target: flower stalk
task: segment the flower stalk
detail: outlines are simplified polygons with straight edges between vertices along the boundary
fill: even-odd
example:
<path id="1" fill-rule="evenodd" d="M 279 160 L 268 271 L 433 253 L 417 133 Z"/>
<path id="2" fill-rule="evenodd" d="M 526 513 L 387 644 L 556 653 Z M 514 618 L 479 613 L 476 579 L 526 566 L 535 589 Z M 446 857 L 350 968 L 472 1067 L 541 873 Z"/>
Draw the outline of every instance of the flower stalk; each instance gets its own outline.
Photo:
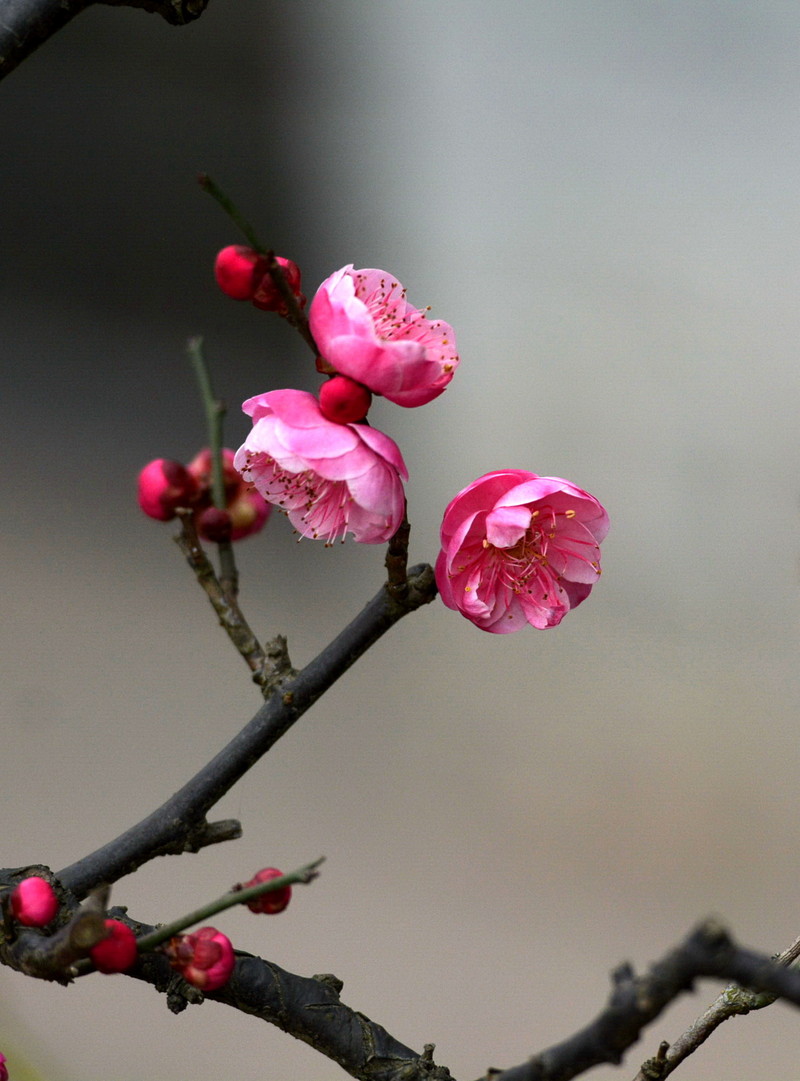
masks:
<path id="1" fill-rule="evenodd" d="M 200 923 L 229 908 L 290 885 L 311 883 L 319 874 L 318 870 L 325 857 L 320 858 L 296 870 L 254 886 L 231 890 L 214 900 L 168 923 L 161 925 L 153 931 L 139 939 L 137 945 L 140 953 L 152 950 L 164 942 L 188 928 Z"/>

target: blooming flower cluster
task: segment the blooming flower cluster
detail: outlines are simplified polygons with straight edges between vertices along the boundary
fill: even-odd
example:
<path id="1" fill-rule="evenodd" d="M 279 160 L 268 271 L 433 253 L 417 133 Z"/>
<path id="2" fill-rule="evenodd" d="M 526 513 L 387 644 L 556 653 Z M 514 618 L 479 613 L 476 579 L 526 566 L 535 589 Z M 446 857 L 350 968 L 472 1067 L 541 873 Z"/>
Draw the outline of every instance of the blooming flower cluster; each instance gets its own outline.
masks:
<path id="1" fill-rule="evenodd" d="M 383 270 L 356 270 L 349 264 L 324 280 L 310 305 L 309 326 L 319 352 L 317 368 L 331 377 L 320 389 L 319 398 L 301 390 L 276 390 L 248 399 L 242 408 L 253 420 L 252 430 L 234 458 L 234 465 L 267 501 L 283 510 L 301 536 L 322 539 L 329 544 L 350 534 L 360 543 L 381 543 L 390 539 L 403 520 L 405 509 L 403 482 L 408 475 L 399 447 L 388 436 L 364 422 L 374 393 L 406 408 L 426 404 L 445 391 L 459 362 L 453 331 L 447 323 L 431 320 L 407 301 L 405 289 Z"/>
<path id="2" fill-rule="evenodd" d="M 373 393 L 407 408 L 427 404 L 446 390 L 459 363 L 453 328 L 411 305 L 400 282 L 381 269 L 355 269 L 351 263 L 329 276 L 316 291 L 309 308 L 309 326 L 318 350 L 317 368 L 331 377 L 320 389 L 319 398 L 299 390 L 272 391 L 247 400 L 242 408 L 253 419 L 253 428 L 234 458 L 234 465 L 270 504 L 280 506 L 302 536 L 333 541 L 350 533 L 361 543 L 387 542 L 404 518 L 405 504 L 402 481 L 408 477 L 400 450 L 392 440 L 365 423 Z M 502 470 L 484 475 L 458 494 L 445 511 L 435 578 L 444 603 L 487 631 L 506 634 L 528 625 L 539 628 L 554 627 L 587 597 L 600 574 L 600 544 L 608 530 L 608 517 L 600 502 L 570 482 L 519 470 Z M 217 259 L 217 279 L 229 295 L 249 296 L 261 271 L 256 254 L 229 247 Z M 225 272 L 245 284 L 223 284 Z"/>
<path id="3" fill-rule="evenodd" d="M 141 509 L 149 516 L 157 520 L 166 521 L 173 519 L 178 508 L 193 509 L 197 529 L 200 536 L 211 541 L 235 541 L 259 531 L 264 526 L 271 508 L 242 478 L 234 465 L 234 451 L 223 449 L 223 480 L 227 505 L 224 511 L 213 505 L 211 491 L 212 462 L 210 449 L 205 448 L 186 466 L 174 460 L 156 459 L 143 468 L 138 477 L 138 498 Z"/>

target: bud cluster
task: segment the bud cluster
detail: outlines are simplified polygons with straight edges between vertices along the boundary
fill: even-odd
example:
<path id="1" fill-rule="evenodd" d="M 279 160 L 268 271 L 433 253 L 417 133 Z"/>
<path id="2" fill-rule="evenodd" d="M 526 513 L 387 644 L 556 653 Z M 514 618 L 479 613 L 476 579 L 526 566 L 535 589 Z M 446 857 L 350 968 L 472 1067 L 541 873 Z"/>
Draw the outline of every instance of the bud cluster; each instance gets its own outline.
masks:
<path id="1" fill-rule="evenodd" d="M 288 314 L 285 299 L 276 285 L 269 268 L 269 260 L 265 255 L 252 248 L 241 245 L 229 245 L 219 252 L 215 261 L 215 277 L 220 289 L 228 296 L 237 300 L 248 300 L 262 310 L 273 311 L 284 317 Z M 301 291 L 301 274 L 296 262 L 282 257 L 275 257 L 288 287 L 294 295 L 300 308 L 305 306 L 306 298 Z"/>
<path id="2" fill-rule="evenodd" d="M 212 542 L 235 541 L 261 530 L 269 515 L 270 508 L 263 498 L 246 483 L 233 465 L 234 455 L 230 449 L 223 449 L 223 479 L 226 503 L 226 509 L 217 508 L 212 502 L 212 459 L 210 450 L 205 448 L 186 466 L 177 461 L 160 458 L 152 461 L 141 470 L 138 480 L 138 499 L 140 507 L 149 517 L 165 522 L 174 518 L 179 507 L 193 510 L 199 536 Z"/>

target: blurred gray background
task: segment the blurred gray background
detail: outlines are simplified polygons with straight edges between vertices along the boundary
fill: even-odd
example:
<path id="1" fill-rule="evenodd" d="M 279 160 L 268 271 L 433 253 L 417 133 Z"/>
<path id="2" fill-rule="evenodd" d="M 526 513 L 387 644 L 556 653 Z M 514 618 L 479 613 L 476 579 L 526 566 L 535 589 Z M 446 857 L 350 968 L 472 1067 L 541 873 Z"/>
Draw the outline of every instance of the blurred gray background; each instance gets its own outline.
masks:
<path id="1" fill-rule="evenodd" d="M 151 811 L 240 728 L 260 700 L 164 527 L 141 516 L 133 498 L 136 470 L 156 455 L 188 459 L 204 441 L 201 412 L 183 352 L 186 336 L 203 332 L 219 392 L 231 404 L 227 444 L 236 447 L 247 429 L 237 404 L 276 386 L 318 386 L 304 346 L 281 321 L 218 294 L 210 271 L 216 249 L 240 238 L 193 178 L 206 169 L 232 194 L 267 242 L 302 265 L 307 293 L 343 263 L 386 268 L 456 328 L 463 364 L 446 395 L 419 411 L 379 403 L 371 414 L 407 455 L 413 561 L 434 560 L 443 506 L 478 474 L 507 465 L 567 477 L 600 497 L 612 515 L 602 580 L 588 602 L 554 631 L 487 636 L 437 602 L 393 629 L 216 809 L 244 821 L 244 839 L 197 855 L 159 860 L 117 886 L 113 898 L 142 920 L 167 920 L 270 863 L 288 869 L 325 853 L 325 874 L 277 920 L 235 912 L 218 921 L 238 945 L 300 973 L 336 972 L 346 1000 L 416 1048 L 429 1040 L 461 1081 L 519 1061 L 588 1022 L 607 998 L 609 969 L 626 959 L 645 967 L 708 913 L 720 913 L 744 942 L 771 953 L 800 934 L 798 891 L 798 344 L 800 340 L 800 8 L 793 2 L 611 2 L 215 0 L 198 23 L 179 31 L 142 12 L 100 7 L 87 11 L 0 85 L 0 277 L 4 499 L 2 693 L 3 864 L 66 865 Z M 209 1002 L 174 1018 L 153 989 L 121 977 L 94 977 L 62 990 L 0 970 L 0 1043 L 18 1080 L 337 1079 L 339 1068 L 279 1031 Z M 297 543 L 284 519 L 239 547 L 244 607 L 260 634 L 287 633 L 295 664 L 308 661 L 381 584 L 381 548 Z M 779 1005 L 728 1025 L 679 1075 L 690 1081 L 798 1077 L 800 1015 Z M 652 1027 L 621 1068 L 594 1070 L 597 1081 L 626 1076 L 707 1005 L 719 988 L 705 982 Z"/>

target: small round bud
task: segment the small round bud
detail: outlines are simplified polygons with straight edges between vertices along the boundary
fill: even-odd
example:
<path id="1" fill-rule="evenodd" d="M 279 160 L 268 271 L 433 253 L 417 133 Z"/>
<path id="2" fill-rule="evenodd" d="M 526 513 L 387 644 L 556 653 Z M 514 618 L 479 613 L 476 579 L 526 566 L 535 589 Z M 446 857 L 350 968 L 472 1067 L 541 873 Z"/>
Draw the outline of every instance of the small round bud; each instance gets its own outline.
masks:
<path id="1" fill-rule="evenodd" d="M 365 419 L 371 404 L 372 398 L 371 392 L 364 386 L 344 376 L 336 375 L 323 384 L 319 392 L 319 400 L 321 412 L 328 420 L 343 424 L 356 422 Z"/>
<path id="2" fill-rule="evenodd" d="M 292 891 L 291 886 L 287 885 L 273 891 L 265 893 L 247 902 L 245 906 L 255 913 L 276 914 L 282 912 L 288 905 L 291 899 Z M 244 888 L 251 887 L 261 883 L 282 877 L 283 872 L 275 868 L 266 868 L 259 871 L 251 880 L 244 884 Z"/>
<path id="3" fill-rule="evenodd" d="M 50 883 L 40 877 L 34 876 L 23 879 L 12 891 L 10 900 L 12 913 L 15 919 L 26 926 L 43 927 L 53 919 L 59 909 L 58 900 L 54 890 Z"/>
<path id="4" fill-rule="evenodd" d="M 210 447 L 206 447 L 199 451 L 186 468 L 188 472 L 196 482 L 202 495 L 209 494 L 212 483 L 213 473 Z M 222 464 L 223 480 L 226 497 L 231 498 L 237 493 L 243 482 L 241 476 L 233 466 L 234 452 L 227 448 L 222 448 Z"/>
<path id="5" fill-rule="evenodd" d="M 141 508 L 148 516 L 161 521 L 168 521 L 175 517 L 175 508 L 189 506 L 196 500 L 198 492 L 197 483 L 182 464 L 176 461 L 161 458 L 152 461 L 141 470 L 138 480 L 138 501 Z"/>
<path id="6" fill-rule="evenodd" d="M 172 967 L 178 971 L 189 983 L 203 991 L 214 991 L 227 983 L 235 964 L 235 957 L 231 941 L 212 926 L 200 928 L 196 933 L 174 937 L 164 946 L 164 951 Z"/>
<path id="7" fill-rule="evenodd" d="M 186 468 L 198 485 L 197 512 L 196 522 L 200 537 L 218 543 L 227 540 L 236 541 L 259 531 L 266 522 L 271 508 L 262 497 L 245 482 L 240 473 L 233 467 L 234 452 L 226 447 L 222 451 L 222 466 L 225 495 L 227 506 L 225 512 L 211 506 L 212 465 L 210 448 L 203 448 Z"/>
<path id="8" fill-rule="evenodd" d="M 228 511 L 232 524 L 231 540 L 235 541 L 260 531 L 269 517 L 271 507 L 258 492 L 251 488 L 246 488 L 232 501 L 228 505 Z"/>
<path id="9" fill-rule="evenodd" d="M 133 965 L 137 955 L 137 946 L 134 932 L 125 924 L 120 921 L 108 918 L 104 922 L 109 935 L 90 949 L 90 958 L 99 972 L 109 974 L 125 971 Z"/>
<path id="10" fill-rule="evenodd" d="M 200 512 L 196 518 L 197 533 L 204 539 L 217 543 L 227 542 L 232 539 L 233 528 L 231 516 L 227 511 L 210 506 Z"/>
<path id="11" fill-rule="evenodd" d="M 266 270 L 267 264 L 265 258 L 253 249 L 242 245 L 231 245 L 222 249 L 216 257 L 214 270 L 217 283 L 222 291 L 229 297 L 239 300 L 252 300 L 257 287 Z"/>
<path id="12" fill-rule="evenodd" d="M 263 310 L 274 311 L 282 315 L 287 315 L 286 304 L 270 273 L 267 269 L 259 281 L 251 300 L 255 306 Z M 301 272 L 296 263 L 286 258 L 276 256 L 276 260 L 283 272 L 287 284 L 297 300 L 300 308 L 305 307 L 307 297 L 300 291 L 301 281 Z"/>

